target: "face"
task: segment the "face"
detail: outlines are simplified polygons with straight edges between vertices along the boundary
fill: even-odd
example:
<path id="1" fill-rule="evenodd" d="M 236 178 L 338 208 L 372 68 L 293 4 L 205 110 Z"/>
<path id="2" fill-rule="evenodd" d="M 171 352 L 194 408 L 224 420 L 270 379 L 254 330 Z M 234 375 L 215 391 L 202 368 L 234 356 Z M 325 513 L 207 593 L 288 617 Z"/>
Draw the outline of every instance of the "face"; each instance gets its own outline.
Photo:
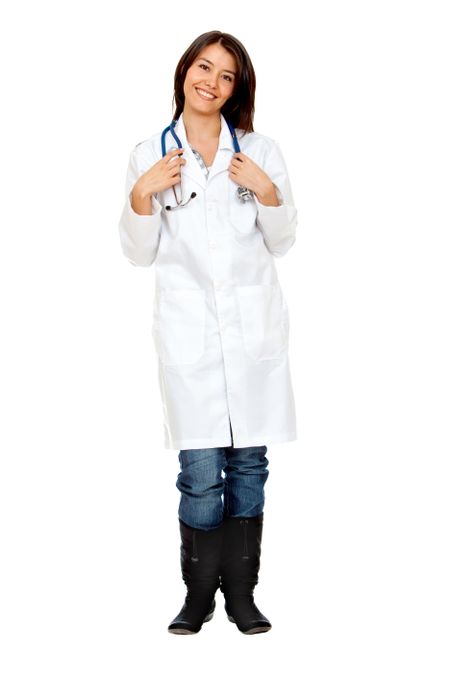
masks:
<path id="1" fill-rule="evenodd" d="M 237 68 L 234 56 L 222 47 L 218 42 L 204 47 L 191 65 L 186 74 L 184 85 L 185 105 L 199 112 L 217 114 L 228 99 L 232 96 L 237 75 Z M 211 93 L 214 98 L 202 96 L 198 89 Z"/>

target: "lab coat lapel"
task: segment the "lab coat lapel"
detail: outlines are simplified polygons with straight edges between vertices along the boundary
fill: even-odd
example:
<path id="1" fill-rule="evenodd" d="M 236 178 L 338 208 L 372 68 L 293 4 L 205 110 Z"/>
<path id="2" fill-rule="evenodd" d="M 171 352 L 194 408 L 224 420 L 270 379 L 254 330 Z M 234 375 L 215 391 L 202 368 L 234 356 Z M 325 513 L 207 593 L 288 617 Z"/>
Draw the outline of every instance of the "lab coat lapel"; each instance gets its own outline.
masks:
<path id="1" fill-rule="evenodd" d="M 227 123 L 223 115 L 221 113 L 221 129 L 218 147 L 215 158 L 210 170 L 208 180 L 204 173 L 188 142 L 183 117 L 181 112 L 175 131 L 181 142 L 182 146 L 185 150 L 183 156 L 187 163 L 181 167 L 182 180 L 184 175 L 188 176 L 197 183 L 205 190 L 207 183 L 215 176 L 223 171 L 227 171 L 234 151 L 231 133 Z M 167 139 L 171 139 L 167 146 L 167 150 L 178 147 L 170 132 L 167 135 Z"/>

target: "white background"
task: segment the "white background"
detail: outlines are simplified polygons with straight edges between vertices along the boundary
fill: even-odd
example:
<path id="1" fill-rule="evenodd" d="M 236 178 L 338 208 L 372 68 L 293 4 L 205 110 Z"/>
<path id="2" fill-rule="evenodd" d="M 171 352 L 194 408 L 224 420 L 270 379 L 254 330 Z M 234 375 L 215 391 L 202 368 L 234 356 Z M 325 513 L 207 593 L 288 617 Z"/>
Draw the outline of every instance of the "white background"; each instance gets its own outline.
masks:
<path id="1" fill-rule="evenodd" d="M 5 675 L 54 674 L 234 673 L 375 674 L 449 673 L 449 343 L 449 118 L 449 23 L 444 2 L 378 2 L 216 3 L 91 2 L 25 2 L 3 6 L 0 17 L 3 102 L 1 108 L 1 380 L 0 565 L 1 670 Z M 195 636 L 172 636 L 166 628 L 182 606 L 185 592 L 179 565 L 177 451 L 164 449 L 156 358 L 151 337 L 154 268 L 134 268 L 119 249 L 118 222 L 124 201 L 126 164 L 133 146 L 169 124 L 172 114 L 173 73 L 183 52 L 200 33 L 215 29 L 234 34 L 247 48 L 257 74 L 255 129 L 277 140 L 284 152 L 299 213 L 297 242 L 276 264 L 291 314 L 290 354 L 298 417 L 299 441 L 270 446 L 261 570 L 254 600 L 274 625 L 270 632 L 244 637 L 226 617 L 218 590 L 216 616 Z"/>

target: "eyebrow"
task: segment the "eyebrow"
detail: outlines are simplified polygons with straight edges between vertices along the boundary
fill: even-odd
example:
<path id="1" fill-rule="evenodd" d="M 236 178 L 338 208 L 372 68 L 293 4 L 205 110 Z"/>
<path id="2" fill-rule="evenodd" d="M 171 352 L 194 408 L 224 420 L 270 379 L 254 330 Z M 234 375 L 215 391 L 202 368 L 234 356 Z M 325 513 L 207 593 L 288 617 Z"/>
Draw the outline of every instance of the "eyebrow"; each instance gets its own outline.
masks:
<path id="1" fill-rule="evenodd" d="M 214 65 L 212 61 L 203 57 L 200 57 L 198 58 L 206 61 L 212 65 Z M 232 75 L 236 75 L 236 72 L 231 70 L 225 69 L 224 68 L 224 72 L 228 72 L 234 74 Z"/>

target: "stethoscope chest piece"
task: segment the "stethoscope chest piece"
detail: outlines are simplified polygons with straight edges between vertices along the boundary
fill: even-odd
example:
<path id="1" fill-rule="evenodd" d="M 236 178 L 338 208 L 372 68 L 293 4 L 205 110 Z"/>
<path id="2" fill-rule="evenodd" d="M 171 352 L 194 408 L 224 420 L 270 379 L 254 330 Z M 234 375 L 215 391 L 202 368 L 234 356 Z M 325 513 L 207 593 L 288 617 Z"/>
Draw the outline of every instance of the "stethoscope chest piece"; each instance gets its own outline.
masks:
<path id="1" fill-rule="evenodd" d="M 242 186 L 238 186 L 237 193 L 238 199 L 243 203 L 247 202 L 253 198 L 253 193 L 247 188 Z"/>

